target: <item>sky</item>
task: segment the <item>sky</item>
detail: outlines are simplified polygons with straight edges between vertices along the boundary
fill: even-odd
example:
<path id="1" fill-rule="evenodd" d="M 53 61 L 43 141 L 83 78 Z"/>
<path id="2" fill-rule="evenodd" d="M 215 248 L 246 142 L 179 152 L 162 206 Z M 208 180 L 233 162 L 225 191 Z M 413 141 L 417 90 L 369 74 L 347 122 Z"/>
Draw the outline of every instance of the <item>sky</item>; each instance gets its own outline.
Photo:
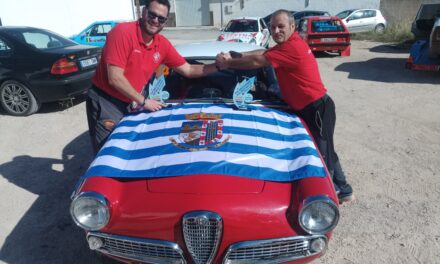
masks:
<path id="1" fill-rule="evenodd" d="M 110 20 L 133 20 L 132 0 L 76 0 L 72 1 L 60 0 L 22 0 L 16 1 L 4 0 L 0 0 L 0 17 L 3 26 L 29 26 L 47 29 L 68 37 L 78 33 L 95 21 Z"/>

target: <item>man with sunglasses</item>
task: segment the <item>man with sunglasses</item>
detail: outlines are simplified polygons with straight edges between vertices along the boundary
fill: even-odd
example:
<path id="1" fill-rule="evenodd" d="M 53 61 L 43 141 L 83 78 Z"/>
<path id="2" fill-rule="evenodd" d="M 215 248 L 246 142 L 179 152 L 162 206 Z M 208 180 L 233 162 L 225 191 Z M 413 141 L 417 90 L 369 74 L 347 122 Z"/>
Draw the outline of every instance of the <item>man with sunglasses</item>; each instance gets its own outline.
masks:
<path id="1" fill-rule="evenodd" d="M 203 65 L 189 65 L 164 36 L 158 33 L 163 29 L 169 13 L 170 5 L 169 0 L 147 0 L 142 12 L 142 17 L 137 21 L 120 23 L 108 33 L 106 43 L 103 49 L 101 58 L 92 81 L 92 85 L 86 103 L 89 132 L 94 150 L 96 154 L 102 146 L 113 129 L 124 115 L 128 112 L 127 107 L 133 102 L 142 108 L 151 111 L 157 111 L 166 105 L 158 101 L 148 99 L 141 94 L 143 88 L 157 68 L 163 64 L 188 78 L 200 77 L 216 71 L 215 64 Z"/>

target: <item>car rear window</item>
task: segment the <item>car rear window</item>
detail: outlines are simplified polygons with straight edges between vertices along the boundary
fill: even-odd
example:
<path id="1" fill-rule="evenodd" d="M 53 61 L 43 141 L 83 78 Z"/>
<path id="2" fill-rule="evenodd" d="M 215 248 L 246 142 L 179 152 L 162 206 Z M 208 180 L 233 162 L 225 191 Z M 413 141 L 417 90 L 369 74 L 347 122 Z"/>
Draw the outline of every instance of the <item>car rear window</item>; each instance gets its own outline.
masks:
<path id="1" fill-rule="evenodd" d="M 316 21 L 312 21 L 311 28 L 311 29 L 313 33 L 326 32 L 343 32 L 346 30 L 345 29 L 342 24 L 339 20 L 314 20 Z"/>
<path id="2" fill-rule="evenodd" d="M 422 5 L 418 14 L 417 20 L 418 19 L 433 19 L 440 16 L 440 4 L 425 4 L 427 5 Z"/>
<path id="3" fill-rule="evenodd" d="M 226 32 L 257 32 L 258 30 L 258 25 L 256 20 L 233 20 L 228 23 L 224 30 Z"/>
<path id="4" fill-rule="evenodd" d="M 69 40 L 50 32 L 37 29 L 18 29 L 16 30 L 9 30 L 7 33 L 16 39 L 33 47 L 39 49 L 50 49 L 63 47 L 75 45 L 75 43 Z"/>

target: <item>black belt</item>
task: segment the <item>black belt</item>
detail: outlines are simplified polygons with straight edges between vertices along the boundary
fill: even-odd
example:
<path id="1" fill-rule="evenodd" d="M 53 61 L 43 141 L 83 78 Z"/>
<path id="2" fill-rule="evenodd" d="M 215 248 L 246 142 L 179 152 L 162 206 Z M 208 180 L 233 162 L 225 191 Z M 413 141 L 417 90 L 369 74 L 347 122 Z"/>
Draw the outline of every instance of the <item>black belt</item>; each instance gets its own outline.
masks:
<path id="1" fill-rule="evenodd" d="M 118 106 L 123 107 L 127 107 L 129 103 L 125 102 L 114 97 L 108 94 L 98 87 L 93 84 L 92 85 L 90 89 L 91 89 L 99 96 L 109 101 Z"/>
<path id="2" fill-rule="evenodd" d="M 307 108 L 315 108 L 319 106 L 321 104 L 326 102 L 329 98 L 330 97 L 326 94 L 323 95 L 323 96 L 318 99 L 307 105 L 304 109 Z"/>
<path id="3" fill-rule="evenodd" d="M 304 112 L 305 112 L 311 109 L 315 109 L 320 105 L 323 103 L 325 103 L 330 97 L 326 94 L 323 95 L 323 96 L 309 104 L 299 111 L 299 113 Z"/>

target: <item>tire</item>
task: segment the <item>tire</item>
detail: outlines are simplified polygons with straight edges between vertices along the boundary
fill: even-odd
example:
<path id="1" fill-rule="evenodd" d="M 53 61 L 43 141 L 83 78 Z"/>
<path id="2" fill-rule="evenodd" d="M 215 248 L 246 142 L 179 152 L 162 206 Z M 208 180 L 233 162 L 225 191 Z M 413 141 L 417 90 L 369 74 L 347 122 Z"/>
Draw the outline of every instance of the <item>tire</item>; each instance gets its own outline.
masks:
<path id="1" fill-rule="evenodd" d="M 5 81 L 0 87 L 0 103 L 4 110 L 9 114 L 15 116 L 27 116 L 33 114 L 39 110 L 40 106 L 35 97 L 29 89 L 23 84 L 19 82 L 10 80 L 11 81 Z"/>
<path id="2" fill-rule="evenodd" d="M 376 25 L 376 26 L 374 30 L 375 33 L 379 34 L 383 34 L 385 29 L 385 26 L 383 24 L 380 24 Z"/>

